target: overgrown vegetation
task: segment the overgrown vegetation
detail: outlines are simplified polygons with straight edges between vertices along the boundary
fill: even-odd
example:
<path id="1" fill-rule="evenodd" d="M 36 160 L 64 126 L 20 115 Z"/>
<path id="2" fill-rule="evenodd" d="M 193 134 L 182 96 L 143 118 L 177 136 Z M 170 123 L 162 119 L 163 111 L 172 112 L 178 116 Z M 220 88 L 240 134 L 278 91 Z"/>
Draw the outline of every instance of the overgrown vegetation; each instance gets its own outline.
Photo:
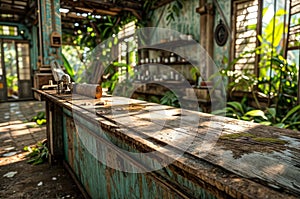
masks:
<path id="1" fill-rule="evenodd" d="M 66 70 L 71 77 L 76 82 L 81 83 L 85 82 L 89 84 L 91 72 L 95 68 L 87 67 L 91 65 L 88 54 L 94 50 L 100 43 L 103 44 L 103 42 L 112 37 L 113 41 L 107 43 L 101 55 L 99 55 L 99 59 L 104 60 L 109 60 L 110 56 L 114 53 L 114 47 L 119 41 L 117 35 L 125 26 L 131 22 L 134 22 L 137 28 L 149 26 L 154 13 L 154 10 L 159 3 L 159 0 L 146 0 L 142 1 L 142 9 L 138 10 L 124 9 L 115 16 L 106 16 L 96 17 L 91 14 L 84 19 L 77 23 L 74 30 L 64 30 L 63 35 L 63 42 L 71 45 L 63 47 L 63 59 Z M 167 13 L 166 18 L 168 22 L 174 21 L 176 16 L 178 16 L 183 7 L 183 2 L 186 0 L 176 0 L 173 2 L 165 5 Z M 109 81 L 107 84 L 110 84 L 115 79 L 103 79 Z M 102 63 L 109 68 L 112 63 Z M 118 74 L 114 77 L 110 74 L 110 78 L 117 78 Z M 110 60 L 113 62 L 117 60 Z"/>
<path id="2" fill-rule="evenodd" d="M 49 151 L 46 145 L 47 144 L 45 140 L 44 142 L 39 142 L 34 146 L 26 146 L 24 147 L 24 151 L 28 151 L 30 153 L 25 156 L 29 159 L 27 162 L 27 163 L 35 165 L 41 164 L 47 161 L 48 160 L 49 152 Z"/>
<path id="3" fill-rule="evenodd" d="M 72 43 L 79 46 L 83 48 L 87 48 L 94 49 L 98 44 L 115 35 L 127 24 L 130 22 L 135 21 L 137 27 L 142 27 L 149 26 L 150 21 L 153 16 L 155 7 L 159 1 L 157 0 L 143 0 L 142 3 L 142 9 L 138 10 L 124 9 L 115 16 L 103 16 L 99 18 L 95 17 L 92 15 L 88 15 L 85 20 L 82 20 L 74 30 L 65 31 L 63 35 L 63 39 L 65 42 Z M 166 20 L 169 22 L 174 21 L 176 16 L 178 16 L 183 7 L 183 2 L 186 0 L 175 0 L 175 1 L 167 5 L 167 11 Z"/>
<path id="4" fill-rule="evenodd" d="M 287 14 L 285 10 L 279 9 L 268 23 L 264 25 L 263 35 L 257 36 L 261 44 L 257 48 L 242 54 L 236 59 L 231 62 L 226 58 L 224 58 L 224 67 L 220 72 L 223 77 L 224 82 L 228 82 L 227 89 L 229 96 L 227 107 L 223 110 L 215 111 L 214 114 L 225 114 L 230 117 L 248 121 L 257 122 L 266 125 L 276 126 L 281 128 L 300 129 L 299 119 L 300 119 L 299 104 L 297 107 L 297 93 L 298 85 L 297 68 L 295 63 L 291 63 L 284 59 L 282 49 L 277 48 L 282 43 L 283 36 L 286 32 L 286 24 L 279 18 Z M 140 14 L 127 10 L 125 10 L 116 16 L 105 16 L 100 19 L 89 16 L 78 25 L 82 28 L 75 29 L 75 37 L 72 32 L 63 35 L 66 42 L 71 39 L 73 43 L 77 45 L 76 51 L 77 55 L 72 57 L 79 57 L 82 64 L 77 76 L 80 78 L 90 76 L 82 71 L 89 73 L 86 69 L 87 63 L 86 54 L 101 42 L 117 34 L 128 23 L 134 21 L 137 27 L 147 26 L 154 13 L 153 9 L 159 0 L 145 0 Z M 112 93 L 122 75 L 117 68 L 126 67 L 128 72 L 131 67 L 128 65 L 124 66 L 120 63 L 104 63 L 107 68 L 104 74 L 105 80 L 101 86 L 109 88 Z M 252 71 L 245 69 L 241 73 L 233 70 L 233 67 L 238 60 L 245 58 L 251 53 L 255 53 L 260 56 L 259 69 L 259 76 L 256 76 Z M 179 14 L 183 6 L 184 0 L 176 0 L 166 6 L 167 13 L 166 18 L 168 23 L 174 20 Z M 160 99 L 153 99 L 153 101 L 172 106 L 179 107 L 178 99 L 173 93 L 168 92 Z M 239 90 L 246 91 L 251 94 L 251 99 L 244 98 L 242 101 L 233 101 L 230 97 L 232 93 Z M 115 40 L 107 44 L 108 45 L 99 57 L 103 60 L 112 54 L 114 44 L 118 42 L 118 38 L 114 36 Z M 267 100 L 267 107 L 262 107 L 257 95 L 265 96 Z M 73 75 L 70 65 L 65 58 L 65 67 Z M 256 30 L 256 24 L 252 24 L 245 27 L 250 30 Z M 199 75 L 196 71 L 191 71 L 194 79 Z M 255 101 L 255 106 L 250 106 L 249 100 Z M 269 8 L 264 8 L 263 14 L 266 14 Z"/>
<path id="5" fill-rule="evenodd" d="M 261 59 L 260 67 L 260 71 L 266 71 L 261 73 L 260 77 L 256 77 L 253 73 L 250 73 L 246 70 L 241 73 L 236 73 L 232 68 L 236 60 L 229 64 L 228 67 L 221 71 L 221 73 L 225 78 L 229 77 L 233 79 L 226 87 L 230 97 L 234 91 L 241 90 L 245 90 L 250 92 L 254 101 L 255 101 L 256 107 L 249 106 L 248 99 L 244 97 L 241 102 L 228 102 L 225 109 L 213 112 L 213 114 L 224 114 L 226 111 L 226 115 L 233 118 L 256 122 L 267 125 L 278 126 L 276 127 L 298 130 L 300 129 L 300 105 L 297 105 L 297 91 L 298 87 L 297 76 L 297 68 L 295 64 L 289 64 L 287 60 L 283 58 L 283 56 L 277 53 L 274 48 L 270 48 L 264 43 L 255 50 L 256 52 L 262 54 L 265 52 L 269 52 L 273 51 L 273 55 L 269 54 L 269 56 L 263 54 L 263 59 Z M 261 107 L 260 103 L 257 97 L 259 93 L 269 100 L 267 107 Z M 267 70 L 271 70 L 272 76 L 268 75 Z M 246 52 L 237 59 L 238 59 L 251 52 Z"/>
<path id="6" fill-rule="evenodd" d="M 173 92 L 169 91 L 167 91 L 164 96 L 160 99 L 160 102 L 161 104 L 175 107 L 180 107 L 179 101 L 177 97 Z"/>
<path id="7" fill-rule="evenodd" d="M 227 107 L 222 110 L 214 111 L 213 114 L 222 114 L 226 113 L 226 116 L 238 119 L 260 123 L 266 125 L 270 125 L 282 128 L 287 128 L 296 130 L 300 130 L 300 105 L 297 105 L 297 94 L 298 86 L 297 67 L 295 63 L 292 63 L 283 57 L 283 49 L 279 47 L 284 35 L 287 31 L 285 27 L 284 21 L 280 20 L 286 13 L 284 9 L 279 9 L 272 18 L 265 26 L 262 35 L 258 36 L 261 45 L 251 51 L 244 52 L 240 56 L 229 63 L 227 58 L 224 59 L 224 63 L 225 67 L 220 72 L 225 82 L 229 82 L 227 86 L 227 90 L 229 98 L 228 100 Z M 259 69 L 259 76 L 257 77 L 253 72 L 246 69 L 238 72 L 233 69 L 238 60 L 247 58 L 251 53 L 255 53 L 260 56 Z M 240 102 L 232 100 L 232 94 L 236 91 L 242 91 L 240 90 L 251 93 L 251 99 L 243 98 Z M 258 98 L 258 95 L 263 96 L 267 102 L 267 105 L 263 108 Z M 250 106 L 249 100 L 255 101 L 255 106 Z M 268 8 L 264 8 L 263 14 L 267 13 Z M 256 25 L 254 25 L 250 28 L 256 29 Z"/>
<path id="8" fill-rule="evenodd" d="M 42 112 L 38 112 L 36 116 L 32 117 L 31 121 L 34 122 L 36 122 L 37 125 L 42 125 L 47 123 L 45 111 L 40 111 Z"/>
<path id="9" fill-rule="evenodd" d="M 261 73 L 260 77 L 256 77 L 253 73 L 250 73 L 246 70 L 241 73 L 237 73 L 231 68 L 237 60 L 245 56 L 248 52 L 245 53 L 228 65 L 229 66 L 220 72 L 225 78 L 229 77 L 233 79 L 227 86 L 227 90 L 229 94 L 229 102 L 227 103 L 227 107 L 222 110 L 214 111 L 213 114 L 222 114 L 226 113 L 226 116 L 238 119 L 260 123 L 266 125 L 270 125 L 282 128 L 287 128 L 295 130 L 300 130 L 300 105 L 297 105 L 297 91 L 298 87 L 297 76 L 297 68 L 294 63 L 290 64 L 288 62 L 283 56 L 276 52 L 274 47 L 272 48 L 264 42 L 262 45 L 255 49 L 256 53 L 261 54 L 263 58 L 261 59 L 260 68 Z M 238 90 L 245 90 L 252 93 L 252 98 L 255 102 L 256 106 L 254 107 L 248 105 L 248 98 L 243 98 L 242 102 L 230 101 L 231 93 Z M 267 107 L 261 107 L 260 103 L 257 97 L 259 93 L 269 100 Z M 272 54 L 264 53 L 266 52 L 273 52 Z M 268 73 L 272 73 L 271 77 Z M 260 36 L 261 41 L 263 41 Z"/>
<path id="10" fill-rule="evenodd" d="M 212 114 L 221 115 L 225 115 L 232 118 L 253 122 L 259 123 L 264 125 L 275 126 L 281 128 L 286 128 L 296 130 L 300 130 L 300 105 L 298 105 L 289 110 L 285 115 L 276 114 L 276 108 L 272 107 L 267 107 L 264 109 L 257 109 L 248 105 L 247 104 L 247 99 L 245 96 L 241 102 L 235 101 L 227 102 L 227 107 L 221 110 L 213 111 Z"/>

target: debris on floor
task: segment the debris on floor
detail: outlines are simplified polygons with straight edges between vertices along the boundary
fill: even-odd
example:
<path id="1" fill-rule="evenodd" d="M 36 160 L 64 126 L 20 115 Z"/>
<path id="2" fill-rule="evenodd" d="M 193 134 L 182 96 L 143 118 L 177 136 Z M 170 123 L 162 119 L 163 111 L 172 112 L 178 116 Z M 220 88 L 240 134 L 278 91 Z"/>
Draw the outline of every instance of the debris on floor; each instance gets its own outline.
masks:
<path id="1" fill-rule="evenodd" d="M 11 171 L 13 172 L 9 172 L 3 175 L 3 177 L 11 178 L 15 176 L 18 172 L 16 171 Z"/>

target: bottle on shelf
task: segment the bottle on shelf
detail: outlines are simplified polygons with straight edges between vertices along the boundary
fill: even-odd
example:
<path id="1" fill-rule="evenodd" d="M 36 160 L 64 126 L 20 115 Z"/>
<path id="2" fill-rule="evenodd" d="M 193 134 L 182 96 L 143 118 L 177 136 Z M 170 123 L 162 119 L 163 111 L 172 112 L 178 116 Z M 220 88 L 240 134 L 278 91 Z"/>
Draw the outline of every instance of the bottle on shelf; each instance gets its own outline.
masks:
<path id="1" fill-rule="evenodd" d="M 145 81 L 149 81 L 151 77 L 150 78 L 150 73 L 148 69 L 145 71 L 145 75 L 144 79 Z"/>
<path id="2" fill-rule="evenodd" d="M 172 63 L 176 62 L 176 57 L 173 52 L 172 54 L 171 52 L 170 57 L 170 63 Z"/>
<path id="3" fill-rule="evenodd" d="M 164 63 L 169 63 L 169 60 L 166 56 L 164 59 Z"/>
<path id="4" fill-rule="evenodd" d="M 170 74 L 170 80 L 174 80 L 174 73 L 171 69 Z"/>
<path id="5" fill-rule="evenodd" d="M 159 55 L 156 59 L 157 63 L 161 63 L 161 57 Z"/>

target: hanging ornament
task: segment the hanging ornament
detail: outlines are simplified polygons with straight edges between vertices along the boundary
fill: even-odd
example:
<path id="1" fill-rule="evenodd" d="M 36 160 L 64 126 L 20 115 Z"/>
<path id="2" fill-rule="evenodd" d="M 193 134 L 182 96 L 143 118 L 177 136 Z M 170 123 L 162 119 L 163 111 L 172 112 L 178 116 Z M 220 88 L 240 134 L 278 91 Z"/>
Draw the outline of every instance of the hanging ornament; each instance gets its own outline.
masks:
<path id="1" fill-rule="evenodd" d="M 226 42 L 228 37 L 228 33 L 224 24 L 223 23 L 221 19 L 215 30 L 215 34 L 214 35 L 216 42 L 219 46 L 224 46 Z"/>

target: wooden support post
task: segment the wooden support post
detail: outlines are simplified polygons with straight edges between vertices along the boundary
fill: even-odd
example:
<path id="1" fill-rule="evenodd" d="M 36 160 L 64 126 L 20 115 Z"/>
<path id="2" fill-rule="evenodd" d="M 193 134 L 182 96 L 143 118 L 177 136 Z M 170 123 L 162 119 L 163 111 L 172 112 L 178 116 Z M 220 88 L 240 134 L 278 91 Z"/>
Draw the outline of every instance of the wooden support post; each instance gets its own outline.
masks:
<path id="1" fill-rule="evenodd" d="M 206 61 L 207 68 L 206 66 L 206 73 L 207 77 L 205 78 L 208 78 L 214 73 L 212 63 L 214 52 L 213 54 L 214 46 L 214 8 L 213 4 L 210 3 L 206 5 L 207 13 L 207 17 L 206 24 L 207 22 L 206 29 L 206 50 L 211 59 L 212 60 L 208 59 Z"/>
<path id="2" fill-rule="evenodd" d="M 196 10 L 200 15 L 200 43 L 203 48 L 206 49 L 206 38 L 205 40 L 206 34 L 206 25 L 207 27 L 206 18 L 206 10 L 205 3 L 206 5 L 206 0 L 200 0 L 200 7 Z"/>
<path id="3" fill-rule="evenodd" d="M 200 7 L 196 9 L 196 13 L 197 11 L 200 15 L 200 44 L 206 51 L 206 44 L 207 46 L 206 37 L 206 30 L 207 22 L 206 24 L 207 19 L 207 15 L 206 4 L 206 0 L 200 0 L 199 3 L 199 5 Z M 205 72 L 206 74 L 206 61 L 204 56 L 203 60 L 204 61 L 200 63 L 205 63 L 205 66 L 201 65 L 200 71 L 201 75 L 202 78 L 206 77 Z"/>
<path id="4" fill-rule="evenodd" d="M 62 160 L 63 156 L 63 119 L 62 121 L 63 116 L 63 112 L 61 107 L 54 103 L 50 101 L 46 101 L 46 108 L 47 128 L 47 138 L 49 153 L 49 160 L 50 164 L 55 164 L 58 160 Z"/>
<path id="5" fill-rule="evenodd" d="M 207 3 L 207 0 L 201 0 L 199 1 L 200 7 L 195 10 L 200 14 L 200 42 L 201 46 L 205 49 L 210 57 L 213 58 L 213 49 L 214 43 L 213 38 L 214 32 L 213 27 L 214 29 L 214 8 L 213 4 L 209 3 Z M 204 68 L 205 70 L 200 71 L 202 76 L 203 77 L 207 80 L 209 76 L 213 74 L 214 73 L 213 68 L 211 65 L 211 60 L 207 59 L 205 59 L 205 64 Z"/>

